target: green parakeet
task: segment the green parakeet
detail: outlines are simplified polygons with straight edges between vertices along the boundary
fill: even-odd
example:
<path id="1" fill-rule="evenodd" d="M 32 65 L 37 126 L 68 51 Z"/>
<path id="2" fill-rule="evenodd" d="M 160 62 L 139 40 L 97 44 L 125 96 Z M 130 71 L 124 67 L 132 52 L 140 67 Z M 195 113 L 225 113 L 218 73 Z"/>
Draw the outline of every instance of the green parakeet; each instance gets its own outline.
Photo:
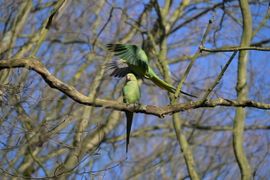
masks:
<path id="1" fill-rule="evenodd" d="M 140 90 L 139 85 L 137 79 L 135 75 L 131 73 L 128 73 L 126 76 L 126 82 L 124 87 L 123 88 L 123 102 L 129 104 L 131 104 L 138 103 L 140 98 Z M 128 151 L 129 139 L 132 125 L 133 113 L 131 112 L 125 112 L 126 116 L 127 127 L 126 132 L 126 154 Z"/>
<path id="2" fill-rule="evenodd" d="M 108 64 L 108 67 L 112 70 L 111 76 L 120 77 L 124 77 L 127 73 L 131 73 L 135 74 L 138 78 L 144 78 L 149 79 L 161 88 L 166 90 L 172 93 L 175 93 L 176 89 L 171 85 L 160 79 L 149 65 L 148 58 L 144 50 L 139 47 L 135 45 L 117 44 L 107 44 L 107 47 L 109 51 L 114 52 L 115 55 L 120 57 L 122 59 L 118 61 L 114 61 Z M 182 91 L 180 92 L 188 96 L 195 97 L 197 97 L 196 96 L 191 95 Z"/>

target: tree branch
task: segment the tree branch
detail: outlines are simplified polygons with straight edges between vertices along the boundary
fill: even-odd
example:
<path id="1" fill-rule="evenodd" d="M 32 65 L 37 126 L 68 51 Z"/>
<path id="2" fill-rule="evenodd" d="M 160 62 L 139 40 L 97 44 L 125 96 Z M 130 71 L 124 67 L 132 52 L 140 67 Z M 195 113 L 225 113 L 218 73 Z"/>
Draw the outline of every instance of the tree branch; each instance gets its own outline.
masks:
<path id="1" fill-rule="evenodd" d="M 252 176 L 252 170 L 245 151 L 244 146 L 245 142 L 244 137 L 244 131 L 246 116 L 246 110 L 243 108 L 236 108 L 234 120 L 233 125 L 233 148 L 236 160 L 240 170 L 242 180 L 250 180 Z M 240 51 L 239 56 L 238 62 L 237 79 L 236 92 L 237 90 L 237 101 L 245 101 L 248 96 L 247 75 L 248 63 L 248 59 L 249 51 Z M 252 18 L 248 0 L 239 0 L 240 7 L 242 16 L 243 28 L 240 47 L 246 47 L 250 46 L 252 37 Z"/>
<path id="2" fill-rule="evenodd" d="M 202 46 L 200 48 L 201 53 L 203 51 L 207 52 L 211 52 L 215 53 L 220 52 L 230 52 L 244 50 L 249 50 L 264 51 L 270 51 L 270 47 L 258 47 L 254 46 L 246 47 L 225 47 L 223 48 L 209 49 Z"/>
<path id="3" fill-rule="evenodd" d="M 249 100 L 239 101 L 235 100 L 231 100 L 220 98 L 215 99 L 206 101 L 199 100 L 181 104 L 168 105 L 159 107 L 160 106 L 146 105 L 137 105 L 139 106 L 128 105 L 119 101 L 113 100 L 109 100 L 97 98 L 90 96 L 86 96 L 82 94 L 72 86 L 66 84 L 52 75 L 40 61 L 35 58 L 21 58 L 23 59 L 18 59 L 0 60 L 0 71 L 4 69 L 19 68 L 24 68 L 32 70 L 39 74 L 48 85 L 52 88 L 56 89 L 60 91 L 75 101 L 79 103 L 84 105 L 96 107 L 100 107 L 122 111 L 127 111 L 148 114 L 154 115 L 160 117 L 164 117 L 164 115 L 172 114 L 177 112 L 206 107 L 215 107 L 219 106 L 236 107 L 251 107 L 253 108 L 270 110 L 270 104 Z"/>

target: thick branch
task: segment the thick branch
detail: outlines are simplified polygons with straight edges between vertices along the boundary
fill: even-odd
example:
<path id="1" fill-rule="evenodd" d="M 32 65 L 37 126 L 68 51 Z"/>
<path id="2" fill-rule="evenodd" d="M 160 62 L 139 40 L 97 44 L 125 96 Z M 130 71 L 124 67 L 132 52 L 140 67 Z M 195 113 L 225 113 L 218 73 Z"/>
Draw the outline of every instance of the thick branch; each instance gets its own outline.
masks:
<path id="1" fill-rule="evenodd" d="M 149 105 L 142 105 L 136 106 L 128 105 L 118 101 L 112 100 L 108 100 L 86 96 L 82 94 L 73 87 L 68 85 L 61 81 L 51 74 L 41 62 L 34 58 L 23 58 L 25 59 L 20 59 L 0 60 L 0 72 L 2 69 L 21 68 L 26 68 L 34 71 L 38 73 L 50 87 L 56 89 L 60 91 L 78 103 L 90 106 L 97 107 L 102 107 L 115 110 L 122 111 L 131 111 L 133 112 L 149 114 L 161 117 L 165 115 L 171 114 L 182 111 L 199 108 L 208 107 L 226 106 L 231 107 L 249 107 L 261 109 L 270 109 L 270 104 L 263 103 L 249 100 L 241 101 L 224 99 L 220 98 L 207 101 L 203 102 L 202 100 L 195 101 L 182 104 L 169 105 L 161 107 Z"/>
<path id="2" fill-rule="evenodd" d="M 202 51 L 209 52 L 214 52 L 212 53 L 221 52 L 230 52 L 244 50 L 249 50 L 264 51 L 270 51 L 270 47 L 258 47 L 254 46 L 246 47 L 226 47 L 213 49 L 209 49 L 202 46 L 200 48 L 201 53 Z"/>
<path id="3" fill-rule="evenodd" d="M 236 108 L 235 119 L 234 117 L 233 134 L 233 147 L 236 160 L 240 169 L 241 175 L 241 180 L 250 180 L 252 176 L 252 172 L 251 167 L 247 158 L 244 147 L 244 131 L 246 116 L 246 110 L 243 108 Z M 248 58 L 249 52 L 241 50 L 239 54 L 236 89 L 237 93 L 237 101 L 244 101 L 248 98 L 247 75 L 247 70 Z M 239 0 L 241 10 L 243 25 L 243 29 L 240 47 L 246 47 L 250 46 L 251 42 L 252 34 L 252 19 L 251 12 L 249 6 L 248 0 Z"/>

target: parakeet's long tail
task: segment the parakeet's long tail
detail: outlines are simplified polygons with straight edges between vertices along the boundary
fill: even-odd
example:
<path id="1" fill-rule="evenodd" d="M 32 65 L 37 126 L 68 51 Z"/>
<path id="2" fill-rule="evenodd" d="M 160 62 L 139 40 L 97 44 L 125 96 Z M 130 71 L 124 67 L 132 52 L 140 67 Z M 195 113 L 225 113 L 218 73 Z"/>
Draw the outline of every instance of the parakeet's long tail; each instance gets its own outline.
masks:
<path id="1" fill-rule="evenodd" d="M 151 78 L 151 79 L 155 84 L 161 88 L 166 90 L 172 93 L 175 93 L 176 89 L 171 85 L 167 83 L 161 79 L 156 75 L 153 75 Z M 197 98 L 197 96 L 192 95 L 183 91 L 179 91 L 183 94 L 194 98 Z"/>
<path id="2" fill-rule="evenodd" d="M 158 86 L 161 88 L 166 90 L 172 93 L 175 93 L 176 89 L 171 85 L 167 83 L 158 77 L 159 76 L 153 75 L 150 79 Z"/>
<path id="3" fill-rule="evenodd" d="M 126 116 L 127 123 L 126 134 L 126 153 L 128 153 L 128 148 L 130 135 L 132 124 L 133 117 L 133 113 L 131 112 L 125 112 Z"/>
<path id="4" fill-rule="evenodd" d="M 190 97 L 197 98 L 199 98 L 197 96 L 187 93 L 181 90 L 180 93 L 181 93 Z"/>

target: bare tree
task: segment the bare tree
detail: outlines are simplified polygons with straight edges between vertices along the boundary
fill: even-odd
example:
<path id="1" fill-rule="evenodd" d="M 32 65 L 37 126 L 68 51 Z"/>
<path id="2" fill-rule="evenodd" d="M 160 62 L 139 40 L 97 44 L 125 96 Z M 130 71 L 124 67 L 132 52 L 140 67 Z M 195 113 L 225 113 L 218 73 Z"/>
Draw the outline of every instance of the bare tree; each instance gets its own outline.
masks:
<path id="1" fill-rule="evenodd" d="M 270 11 L 268 1 L 229 0 L 216 2 L 200 0 L 164 1 L 151 0 L 147 1 L 115 1 L 63 0 L 55 1 L 5 0 L 0 2 L 0 162 L 0 171 L 3 179 L 18 178 L 45 178 L 74 179 L 78 178 L 133 179 L 250 179 L 267 179 L 270 174 L 267 170 L 269 163 L 269 140 L 270 79 L 268 78 L 270 63 L 268 59 L 270 49 L 269 26 Z M 116 57 L 105 49 L 107 43 L 135 44 L 142 47 L 148 55 L 151 66 L 159 77 L 176 87 L 176 93 L 172 94 L 162 90 L 146 79 L 141 82 L 141 99 L 139 105 L 129 105 L 122 103 L 122 88 L 125 80 L 110 77 L 105 65 Z M 125 130 L 124 111 L 135 112 L 134 124 L 131 135 L 131 142 L 128 155 L 125 151 Z M 178 93 L 182 90 L 198 96 L 193 99 Z"/>

